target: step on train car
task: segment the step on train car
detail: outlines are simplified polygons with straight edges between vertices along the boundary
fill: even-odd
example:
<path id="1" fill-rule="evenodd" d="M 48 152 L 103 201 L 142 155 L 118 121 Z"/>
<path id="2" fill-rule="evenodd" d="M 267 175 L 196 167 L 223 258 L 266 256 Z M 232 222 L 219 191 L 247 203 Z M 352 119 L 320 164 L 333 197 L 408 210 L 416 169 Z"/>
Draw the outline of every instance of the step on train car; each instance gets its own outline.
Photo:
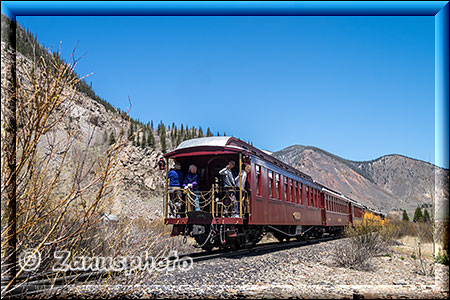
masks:
<path id="1" fill-rule="evenodd" d="M 286 164 L 266 153 L 234 137 L 205 137 L 184 141 L 173 151 L 164 155 L 166 162 L 166 173 L 164 203 L 165 224 L 172 225 L 172 236 L 180 235 L 193 237 L 202 249 L 211 251 L 214 247 L 225 248 L 237 248 L 254 245 L 260 241 L 264 234 L 270 232 L 280 241 L 296 238 L 298 240 L 326 235 L 338 234 L 344 227 L 362 218 L 366 210 L 383 217 L 384 215 L 316 182 L 308 175 Z M 225 169 L 232 160 L 234 164 L 230 163 L 228 176 L 235 178 L 226 180 Z M 245 167 L 249 173 L 248 177 L 243 179 Z M 236 183 L 230 187 L 230 180 Z"/>

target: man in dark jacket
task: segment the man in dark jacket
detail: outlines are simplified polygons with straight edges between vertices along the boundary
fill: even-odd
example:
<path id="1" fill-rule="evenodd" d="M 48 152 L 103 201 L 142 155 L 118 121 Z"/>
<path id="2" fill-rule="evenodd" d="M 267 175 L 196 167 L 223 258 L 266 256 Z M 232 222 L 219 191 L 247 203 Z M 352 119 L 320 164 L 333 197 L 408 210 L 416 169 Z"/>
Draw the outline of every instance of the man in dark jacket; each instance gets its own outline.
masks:
<path id="1" fill-rule="evenodd" d="M 236 211 L 232 216 L 230 211 L 226 213 L 231 217 L 238 217 L 239 215 L 239 204 L 237 200 L 236 199 L 236 179 L 233 174 L 231 170 L 235 167 L 235 162 L 233 161 L 229 161 L 226 167 L 219 171 L 219 174 L 223 176 L 224 187 L 227 192 L 227 196 L 226 198 L 230 202 L 232 202 L 230 204 L 226 203 L 227 210 L 230 210 L 232 206 L 234 205 L 236 209 Z"/>
<path id="2" fill-rule="evenodd" d="M 181 166 L 179 163 L 175 163 L 175 166 L 168 172 L 169 186 L 168 191 L 169 189 L 170 199 L 170 207 L 172 216 L 174 216 L 177 212 L 178 214 L 181 207 L 182 194 L 180 190 L 181 186 L 181 182 L 183 181 L 183 173 L 181 170 Z"/>

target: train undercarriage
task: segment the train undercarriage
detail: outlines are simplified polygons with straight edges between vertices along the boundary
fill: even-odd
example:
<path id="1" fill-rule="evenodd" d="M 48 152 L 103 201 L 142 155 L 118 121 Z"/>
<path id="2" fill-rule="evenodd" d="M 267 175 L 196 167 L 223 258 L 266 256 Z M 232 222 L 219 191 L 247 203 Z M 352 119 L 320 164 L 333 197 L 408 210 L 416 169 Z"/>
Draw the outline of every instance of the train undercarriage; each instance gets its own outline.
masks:
<path id="1" fill-rule="evenodd" d="M 321 226 L 308 226 L 286 225 L 279 226 L 261 225 L 233 224 L 222 224 L 222 222 L 215 223 L 195 224 L 173 224 L 172 236 L 182 236 L 194 238 L 198 247 L 206 251 L 212 251 L 214 248 L 236 250 L 242 248 L 250 248 L 256 245 L 266 235 L 270 233 L 276 239 L 280 242 L 288 242 L 292 239 L 299 241 L 324 237 L 329 236 L 335 236 L 339 235 L 343 232 L 344 226 L 338 226 L 329 227 Z"/>

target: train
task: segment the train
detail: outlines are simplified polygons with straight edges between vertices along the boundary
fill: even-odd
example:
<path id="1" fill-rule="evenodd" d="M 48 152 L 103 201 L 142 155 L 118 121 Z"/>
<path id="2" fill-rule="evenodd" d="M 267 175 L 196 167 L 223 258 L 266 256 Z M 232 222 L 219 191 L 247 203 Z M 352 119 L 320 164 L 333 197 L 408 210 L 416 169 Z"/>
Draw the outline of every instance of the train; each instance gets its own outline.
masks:
<path id="1" fill-rule="evenodd" d="M 164 155 L 165 161 L 164 224 L 172 226 L 171 236 L 182 236 L 195 238 L 196 246 L 210 252 L 213 248 L 226 248 L 235 249 L 254 246 L 269 232 L 282 243 L 291 239 L 302 240 L 340 234 L 346 226 L 351 226 L 362 219 L 365 213 L 370 213 L 384 219 L 385 214 L 367 206 L 315 181 L 308 175 L 277 159 L 268 153 L 234 137 L 214 136 L 186 140 L 179 144 L 176 149 Z M 195 187 L 190 184 L 182 184 L 181 177 L 174 186 L 169 173 L 174 170 L 183 178 L 190 172 L 195 174 Z M 228 168 L 236 178 L 234 187 L 227 186 L 222 172 L 231 161 L 235 163 Z M 248 172 L 246 183 L 241 180 L 246 167 Z"/>

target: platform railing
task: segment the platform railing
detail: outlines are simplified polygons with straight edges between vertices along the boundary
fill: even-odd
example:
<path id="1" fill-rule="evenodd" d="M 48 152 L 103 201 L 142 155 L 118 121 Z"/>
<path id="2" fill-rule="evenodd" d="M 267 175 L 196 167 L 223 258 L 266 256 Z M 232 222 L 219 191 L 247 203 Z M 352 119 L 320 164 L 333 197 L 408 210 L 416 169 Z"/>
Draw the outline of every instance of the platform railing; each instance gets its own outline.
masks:
<path id="1" fill-rule="evenodd" d="M 167 202 L 165 206 L 167 208 L 166 213 L 166 217 L 170 218 L 185 217 L 187 212 L 197 211 L 210 212 L 215 217 L 241 217 L 247 213 L 248 213 L 248 196 L 246 192 L 238 188 L 218 188 L 213 185 L 211 189 L 206 191 L 194 191 L 189 188 L 179 188 L 171 187 L 167 188 L 165 198 Z"/>

